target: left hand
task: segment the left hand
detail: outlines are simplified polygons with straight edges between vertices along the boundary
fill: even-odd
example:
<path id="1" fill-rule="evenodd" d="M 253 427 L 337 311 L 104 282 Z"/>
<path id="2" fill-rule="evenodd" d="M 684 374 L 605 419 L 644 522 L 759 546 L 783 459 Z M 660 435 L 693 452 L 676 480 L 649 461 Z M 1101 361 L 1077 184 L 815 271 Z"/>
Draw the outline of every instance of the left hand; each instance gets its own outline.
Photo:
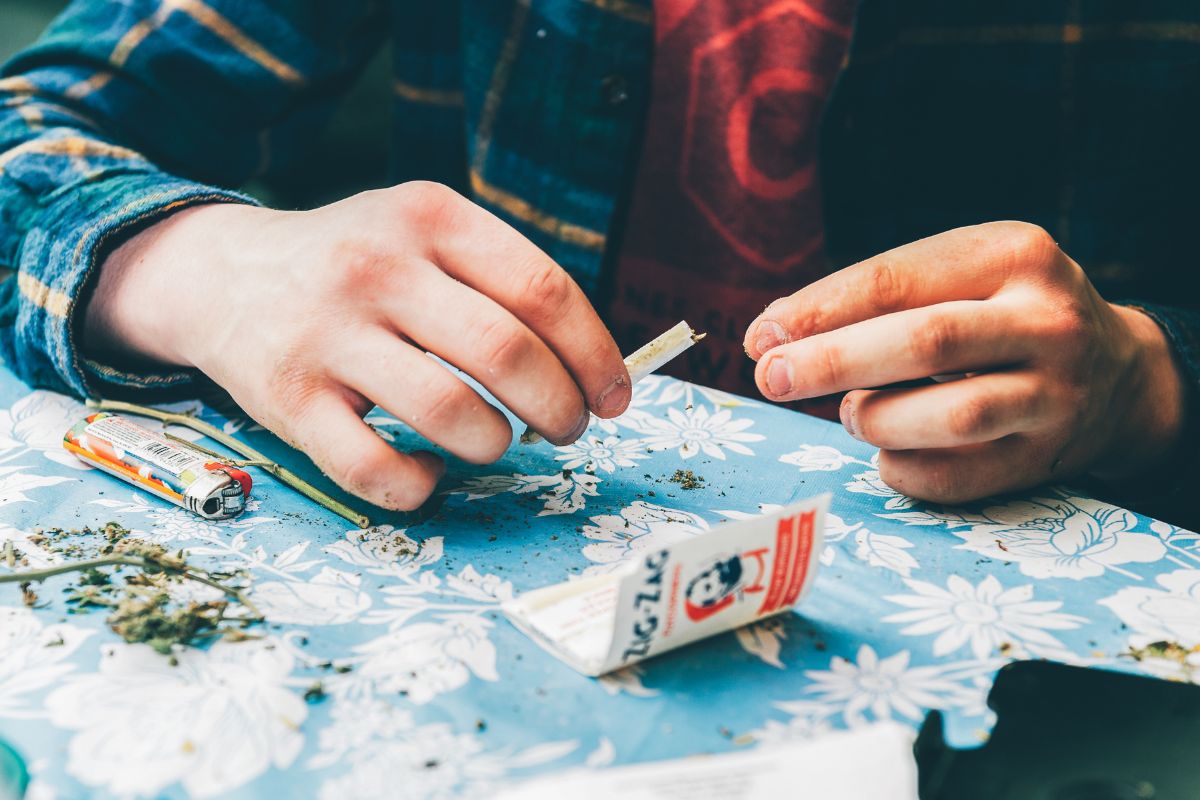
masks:
<path id="1" fill-rule="evenodd" d="M 744 347 L 757 362 L 756 384 L 769 400 L 790 401 L 847 391 L 839 415 L 852 436 L 881 448 L 879 463 L 882 480 L 905 495 L 941 503 L 957 503 L 1088 472 L 1107 480 L 1128 479 L 1165 458 L 1180 435 L 1185 414 L 1186 386 L 1166 336 L 1152 319 L 1137 310 L 1105 302 L 1082 271 L 1041 228 L 1026 223 L 998 222 L 952 230 L 896 249 L 841 270 L 771 304 L 749 328 Z M 870 388 L 942 375 L 963 376 L 956 380 L 905 388 Z"/>

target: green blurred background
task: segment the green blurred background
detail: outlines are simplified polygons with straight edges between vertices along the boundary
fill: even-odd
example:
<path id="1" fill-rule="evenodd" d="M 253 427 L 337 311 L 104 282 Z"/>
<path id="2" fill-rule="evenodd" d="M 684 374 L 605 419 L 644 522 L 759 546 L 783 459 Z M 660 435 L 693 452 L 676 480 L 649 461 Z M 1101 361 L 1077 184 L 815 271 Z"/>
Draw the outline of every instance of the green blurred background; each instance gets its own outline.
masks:
<path id="1" fill-rule="evenodd" d="M 269 183 L 258 181 L 241 188 L 276 208 L 309 208 L 339 199 L 364 189 L 384 185 L 388 176 L 390 109 L 390 50 L 385 46 L 375 57 L 357 83 L 347 95 L 328 125 L 314 139 L 311 152 L 304 159 L 305 169 L 273 178 Z M 34 40 L 59 11 L 68 4 L 63 0 L 0 0 L 0 62 L 7 61 L 11 56 Z"/>

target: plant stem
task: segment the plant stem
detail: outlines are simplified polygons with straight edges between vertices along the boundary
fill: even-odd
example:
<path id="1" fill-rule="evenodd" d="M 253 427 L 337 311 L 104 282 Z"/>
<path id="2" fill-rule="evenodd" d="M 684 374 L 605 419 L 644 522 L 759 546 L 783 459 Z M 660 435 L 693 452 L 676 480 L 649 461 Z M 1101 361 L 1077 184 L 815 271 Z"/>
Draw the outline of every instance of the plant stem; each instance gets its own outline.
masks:
<path id="1" fill-rule="evenodd" d="M 151 558 L 121 555 L 110 555 L 86 560 L 76 561 L 49 567 L 5 574 L 0 574 L 0 584 L 14 582 L 22 583 L 43 581 L 48 578 L 71 572 L 81 572 L 89 569 L 110 566 L 132 566 L 171 573 L 213 587 L 235 600 L 249 611 L 255 619 L 262 619 L 262 614 L 256 606 L 238 590 L 207 577 L 202 571 L 192 567 L 179 568 L 164 564 Z"/>
<path id="2" fill-rule="evenodd" d="M 155 419 L 166 424 L 180 425 L 196 431 L 220 443 L 269 472 L 281 482 L 313 501 L 355 524 L 358 528 L 368 528 L 371 524 L 367 516 L 357 512 L 309 483 L 293 472 L 269 459 L 266 455 L 204 421 L 187 415 L 164 411 L 150 407 L 120 401 L 87 399 L 86 404 L 90 407 L 101 411 L 130 413 Z"/>
<path id="3" fill-rule="evenodd" d="M 209 449 L 189 440 L 164 431 L 163 436 L 167 439 L 196 450 L 211 457 L 215 460 L 227 465 L 237 467 L 251 466 L 264 468 L 273 467 L 276 463 L 268 460 L 240 459 L 231 459 L 216 451 Z"/>

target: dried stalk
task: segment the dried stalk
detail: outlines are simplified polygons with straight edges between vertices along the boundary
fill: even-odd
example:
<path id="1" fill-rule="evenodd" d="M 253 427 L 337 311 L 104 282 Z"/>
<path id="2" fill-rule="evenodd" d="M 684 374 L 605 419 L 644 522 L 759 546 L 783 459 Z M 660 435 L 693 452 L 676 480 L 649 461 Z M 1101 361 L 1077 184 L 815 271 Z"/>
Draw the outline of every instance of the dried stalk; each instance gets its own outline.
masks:
<path id="1" fill-rule="evenodd" d="M 360 528 L 368 528 L 371 524 L 368 517 L 352 509 L 309 483 L 293 472 L 273 461 L 264 454 L 206 422 L 190 416 L 121 401 L 87 399 L 88 407 L 107 412 L 122 412 L 148 417 L 167 424 L 179 425 L 196 431 L 218 442 L 239 454 L 246 460 L 246 464 L 260 467 L 297 492 L 353 523 Z M 189 446 L 207 453 L 213 453 L 190 442 L 185 442 Z M 225 462 L 225 457 L 213 454 L 219 460 Z"/>
<path id="2" fill-rule="evenodd" d="M 631 386 L 677 357 L 708 334 L 696 334 L 686 321 L 681 321 L 675 326 L 626 357 L 624 361 L 630 377 Z M 520 444 L 532 444 L 542 441 L 543 437 L 528 427 L 520 438 Z"/>
<path id="3" fill-rule="evenodd" d="M 275 463 L 268 460 L 240 459 L 232 459 L 214 450 L 205 447 L 185 438 L 174 435 L 164 430 L 162 435 L 169 440 L 198 451 L 223 464 L 235 467 L 245 467 L 249 466 L 260 467 L 268 467 Z"/>
<path id="4" fill-rule="evenodd" d="M 0 574 L 0 584 L 14 582 L 22 583 L 39 582 L 54 576 L 71 572 L 81 572 L 94 568 L 119 565 L 139 567 L 145 570 L 165 572 L 193 580 L 219 590 L 240 604 L 252 614 L 254 619 L 262 619 L 263 615 L 255 605 L 238 590 L 210 578 L 205 572 L 194 567 L 179 567 L 166 564 L 153 558 L 123 555 L 111 555 L 71 562 L 50 567 Z"/>

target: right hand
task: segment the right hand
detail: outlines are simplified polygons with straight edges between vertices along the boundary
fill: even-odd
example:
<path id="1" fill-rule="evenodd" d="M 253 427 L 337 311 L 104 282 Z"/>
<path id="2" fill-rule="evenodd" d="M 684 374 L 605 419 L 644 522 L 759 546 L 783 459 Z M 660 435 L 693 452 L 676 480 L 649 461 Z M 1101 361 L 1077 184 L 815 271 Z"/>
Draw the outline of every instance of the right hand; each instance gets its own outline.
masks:
<path id="1" fill-rule="evenodd" d="M 442 185 L 416 182 L 358 195 L 309 212 L 285 212 L 233 204 L 204 205 L 177 212 L 130 238 L 104 260 L 96 289 L 82 314 L 87 355 L 113 363 L 196 367 L 224 388 L 250 416 L 305 453 L 341 487 L 383 508 L 413 510 L 431 494 L 445 466 L 433 452 L 398 453 L 361 419 L 376 403 L 441 447 L 474 464 L 496 461 L 512 442 L 512 430 L 504 415 L 425 352 L 436 354 L 476 379 L 526 423 L 557 445 L 574 441 L 587 429 L 589 410 L 604 418 L 621 414 L 630 400 L 630 381 L 616 344 L 576 284 L 545 254 L 497 218 Z"/>

